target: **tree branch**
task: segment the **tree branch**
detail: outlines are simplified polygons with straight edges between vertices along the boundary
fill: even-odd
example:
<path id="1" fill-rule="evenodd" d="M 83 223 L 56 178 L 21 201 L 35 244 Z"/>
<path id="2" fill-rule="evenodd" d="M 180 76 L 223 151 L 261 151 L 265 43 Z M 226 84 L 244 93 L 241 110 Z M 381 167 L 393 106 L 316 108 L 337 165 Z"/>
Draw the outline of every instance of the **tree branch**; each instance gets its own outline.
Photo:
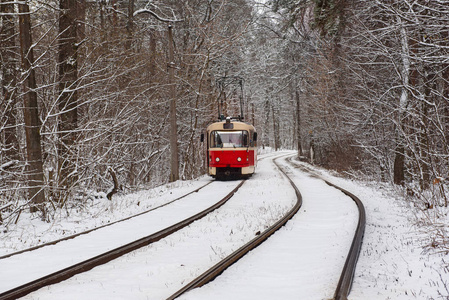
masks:
<path id="1" fill-rule="evenodd" d="M 157 19 L 158 20 L 162 22 L 171 23 L 179 22 L 183 22 L 184 21 L 183 19 L 177 20 L 166 19 L 161 17 L 154 12 L 148 9 L 138 9 L 134 14 L 134 16 L 138 16 L 136 15 L 147 13 L 151 15 Z"/>

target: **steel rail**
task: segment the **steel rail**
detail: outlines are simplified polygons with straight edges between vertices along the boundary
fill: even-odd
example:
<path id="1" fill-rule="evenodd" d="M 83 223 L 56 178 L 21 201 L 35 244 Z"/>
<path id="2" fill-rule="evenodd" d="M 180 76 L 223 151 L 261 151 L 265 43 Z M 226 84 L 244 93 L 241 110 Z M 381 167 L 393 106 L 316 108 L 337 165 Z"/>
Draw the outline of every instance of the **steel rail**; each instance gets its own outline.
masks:
<path id="1" fill-rule="evenodd" d="M 300 166 L 295 164 L 306 172 L 310 173 L 322 180 L 327 184 L 339 190 L 351 198 L 356 203 L 359 213 L 359 217 L 357 226 L 352 243 L 341 274 L 334 294 L 333 299 L 338 300 L 347 300 L 350 292 L 357 262 L 363 241 L 366 221 L 366 214 L 364 206 L 360 199 L 353 194 L 325 179 L 311 170 L 311 169 L 305 166 Z M 289 162 L 293 164 L 290 158 Z"/>
<path id="2" fill-rule="evenodd" d="M 361 248 L 365 229 L 366 219 L 366 214 L 364 206 L 360 199 L 348 191 L 326 180 L 324 181 L 331 186 L 338 189 L 351 198 L 356 204 L 358 208 L 359 212 L 359 218 L 358 223 L 351 246 L 340 277 L 333 299 L 338 300 L 347 300 L 350 292 L 358 258 L 360 253 Z"/>
<path id="3" fill-rule="evenodd" d="M 195 288 L 200 287 L 214 279 L 230 266 L 236 262 L 250 251 L 257 247 L 281 227 L 285 225 L 299 210 L 302 205 L 302 197 L 298 189 L 294 183 L 282 168 L 281 168 L 276 161 L 279 157 L 274 160 L 275 164 L 282 173 L 288 180 L 294 189 L 297 199 L 296 203 L 290 211 L 282 218 L 258 236 L 246 244 L 215 265 L 169 297 L 166 299 L 171 300 L 176 298 L 188 291 Z"/>
<path id="4" fill-rule="evenodd" d="M 39 249 L 47 246 L 54 245 L 60 242 L 72 239 L 82 235 L 84 235 L 103 228 L 125 221 L 148 213 L 168 205 L 186 197 L 192 194 L 197 192 L 210 184 L 215 181 L 210 181 L 205 184 L 194 190 L 179 197 L 168 202 L 158 206 L 122 219 L 106 224 L 81 232 L 62 238 L 45 243 L 32 247 L 0 256 L 0 260 L 3 259 L 27 252 Z"/>
<path id="5" fill-rule="evenodd" d="M 19 298 L 24 296 L 43 287 L 60 282 L 80 273 L 85 272 L 97 266 L 101 265 L 130 252 L 133 251 L 157 241 L 185 227 L 223 205 L 235 194 L 240 187 L 244 184 L 245 180 L 242 180 L 237 187 L 232 190 L 231 192 L 218 202 L 212 206 L 194 215 L 167 228 L 153 234 L 107 252 L 69 267 L 20 286 L 10 290 L 0 293 L 0 300 L 10 300 Z"/>

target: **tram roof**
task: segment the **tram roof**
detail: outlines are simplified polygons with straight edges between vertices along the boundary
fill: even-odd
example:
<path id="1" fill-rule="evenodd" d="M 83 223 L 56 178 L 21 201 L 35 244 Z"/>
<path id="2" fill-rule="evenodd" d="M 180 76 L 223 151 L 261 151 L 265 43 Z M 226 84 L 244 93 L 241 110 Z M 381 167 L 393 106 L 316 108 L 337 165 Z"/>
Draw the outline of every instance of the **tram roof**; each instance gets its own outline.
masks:
<path id="1" fill-rule="evenodd" d="M 210 124 L 207 128 L 208 131 L 217 130 L 251 130 L 255 131 L 255 130 L 254 126 L 248 123 L 239 121 L 231 121 L 227 123 L 226 119 L 225 121 L 221 121 Z M 225 128 L 228 126 L 225 124 L 232 124 L 231 128 Z"/>

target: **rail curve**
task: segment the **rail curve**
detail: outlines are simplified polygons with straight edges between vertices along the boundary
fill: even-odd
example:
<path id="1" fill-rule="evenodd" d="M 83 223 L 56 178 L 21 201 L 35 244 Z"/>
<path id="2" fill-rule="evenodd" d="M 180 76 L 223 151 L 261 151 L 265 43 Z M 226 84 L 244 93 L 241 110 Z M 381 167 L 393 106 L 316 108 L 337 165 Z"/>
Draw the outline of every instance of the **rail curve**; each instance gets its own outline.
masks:
<path id="1" fill-rule="evenodd" d="M 76 237 L 90 233 L 94 231 L 125 221 L 146 214 L 173 203 L 199 191 L 213 182 L 214 181 L 210 181 L 205 184 L 188 193 L 174 199 L 163 204 L 133 215 L 119 220 L 96 227 L 91 229 L 58 239 L 45 243 L 35 246 L 18 251 L 10 253 L 0 256 L 0 260 L 21 254 L 27 252 L 36 250 L 47 246 L 54 245 L 60 242 L 76 238 Z"/>
<path id="2" fill-rule="evenodd" d="M 99 265 L 104 264 L 118 257 L 159 240 L 185 227 L 226 203 L 245 182 L 244 179 L 237 187 L 217 203 L 205 210 L 172 226 L 150 235 L 72 266 L 0 294 L 0 300 L 15 299 L 48 285 L 57 283 L 78 274 L 89 270 Z M 277 167 L 294 188 L 297 200 L 295 204 L 288 212 L 285 216 L 248 243 L 243 246 L 168 298 L 169 299 L 174 299 L 191 289 L 201 286 L 212 280 L 247 253 L 262 243 L 275 232 L 284 225 L 298 212 L 302 204 L 302 198 L 299 190 L 286 172 L 276 161 L 276 160 L 284 156 L 280 156 L 273 160 Z M 346 300 L 350 291 L 354 275 L 356 265 L 359 255 L 363 239 L 366 219 L 365 210 L 362 202 L 353 194 L 339 187 L 318 175 L 309 168 L 304 165 L 293 163 L 290 158 L 289 163 L 308 172 L 321 179 L 331 186 L 338 189 L 351 198 L 357 205 L 359 212 L 359 218 L 357 228 L 336 289 L 334 295 L 333 299 L 340 300 Z M 180 198 L 170 201 L 170 203 L 180 199 Z M 196 190 L 190 193 L 198 192 Z M 85 234 L 85 232 L 79 234 Z"/>
<path id="3" fill-rule="evenodd" d="M 302 204 L 302 198 L 299 190 L 292 180 L 276 161 L 279 157 L 274 160 L 275 164 L 288 180 L 294 189 L 297 196 L 297 201 L 293 208 L 280 220 L 266 230 L 261 234 L 215 265 L 166 299 L 174 299 L 192 289 L 200 287 L 211 281 L 219 275 L 230 266 L 236 262 L 247 253 L 258 246 L 262 243 L 277 230 L 288 222 L 299 210 Z M 338 300 L 346 300 L 350 291 L 357 261 L 360 251 L 362 243 L 366 220 L 365 210 L 362 202 L 353 194 L 321 177 L 308 168 L 303 168 L 306 172 L 311 173 L 315 176 L 321 179 L 329 185 L 341 191 L 352 199 L 356 204 L 358 208 L 359 214 L 358 224 L 354 236 L 353 240 L 335 291 L 333 299 Z M 292 165 L 291 159 L 287 161 Z"/>
<path id="4" fill-rule="evenodd" d="M 245 255 L 265 241 L 269 237 L 273 234 L 280 228 L 283 226 L 298 212 L 302 205 L 302 197 L 300 192 L 294 183 L 286 173 L 279 165 L 276 161 L 279 157 L 273 160 L 277 167 L 288 180 L 294 189 L 296 194 L 297 200 L 293 208 L 288 211 L 284 217 L 279 220 L 255 238 L 250 241 L 231 254 L 202 274 L 172 295 L 166 299 L 172 300 L 176 298 L 188 291 L 195 288 L 200 287 L 216 278 L 220 274 L 230 266 L 236 262 Z"/>
<path id="5" fill-rule="evenodd" d="M 319 175 L 309 168 L 295 164 L 290 157 L 289 163 L 298 167 L 304 171 L 310 173 L 324 181 L 327 184 L 341 191 L 352 199 L 357 206 L 359 213 L 359 217 L 357 226 L 352 243 L 341 274 L 333 299 L 338 300 L 347 300 L 350 292 L 357 262 L 363 241 L 364 231 L 365 233 L 366 215 L 364 206 L 361 200 L 353 194 L 346 190 L 336 185 Z"/>
<path id="6" fill-rule="evenodd" d="M 218 202 L 206 209 L 188 218 L 162 230 L 135 241 L 122 246 L 81 262 L 43 277 L 4 292 L 0 293 L 0 300 L 10 300 L 19 298 L 24 296 L 43 287 L 60 282 L 80 273 L 85 272 L 95 267 L 106 263 L 114 259 L 155 242 L 187 226 L 195 221 L 200 219 L 226 203 L 240 188 L 244 184 L 246 180 L 242 180 L 234 189 Z"/>

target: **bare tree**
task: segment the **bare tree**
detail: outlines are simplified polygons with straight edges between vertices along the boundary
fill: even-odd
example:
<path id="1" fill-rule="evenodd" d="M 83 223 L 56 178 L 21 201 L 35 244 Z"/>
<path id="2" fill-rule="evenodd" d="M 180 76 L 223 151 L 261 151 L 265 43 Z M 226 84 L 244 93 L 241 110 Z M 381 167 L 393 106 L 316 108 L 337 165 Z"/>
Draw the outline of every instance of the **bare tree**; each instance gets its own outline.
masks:
<path id="1" fill-rule="evenodd" d="M 175 66 L 174 59 L 174 46 L 172 26 L 173 25 L 169 24 L 168 29 L 167 35 L 169 47 L 169 58 L 168 67 L 170 90 L 170 141 L 171 165 L 170 182 L 173 182 L 179 180 L 179 166 L 178 155 L 179 157 L 178 148 L 178 136 L 176 108 L 176 87 L 174 77 L 174 70 Z"/>
<path id="2" fill-rule="evenodd" d="M 78 76 L 77 69 L 78 60 L 77 57 L 77 30 L 78 2 L 77 0 L 60 0 L 59 5 L 60 10 L 58 42 L 59 86 L 58 107 L 60 112 L 58 125 L 60 140 L 58 148 L 59 174 L 59 187 L 63 189 L 67 189 L 71 188 L 78 178 L 75 162 L 75 145 L 77 138 L 76 130 L 78 125 L 78 101 L 76 84 Z M 58 201 L 64 201 L 62 198 Z"/>
<path id="3" fill-rule="evenodd" d="M 28 2 L 19 3 L 20 44 L 22 63 L 22 73 L 24 74 L 23 83 L 23 87 L 25 91 L 24 96 L 24 115 L 26 138 L 27 152 L 28 172 L 29 196 L 32 201 L 31 211 L 34 212 L 40 209 L 43 213 L 45 218 L 45 211 L 43 204 L 45 201 L 43 173 L 43 165 L 41 147 L 40 127 L 38 110 L 35 73 L 34 65 L 34 58 L 32 44 L 32 39 L 30 13 Z"/>
<path id="4" fill-rule="evenodd" d="M 0 119 L 0 127 L 2 132 L 4 155 L 7 160 L 19 160 L 19 148 L 16 130 L 16 114 L 15 109 L 17 98 L 17 64 L 16 41 L 15 37 L 16 31 L 14 12 L 14 5 L 11 1 L 1 0 L 0 5 L 1 28 L 0 35 L 1 44 L 0 48 L 2 80 L 1 84 L 2 90 L 2 97 L 0 103 L 1 110 Z"/>

